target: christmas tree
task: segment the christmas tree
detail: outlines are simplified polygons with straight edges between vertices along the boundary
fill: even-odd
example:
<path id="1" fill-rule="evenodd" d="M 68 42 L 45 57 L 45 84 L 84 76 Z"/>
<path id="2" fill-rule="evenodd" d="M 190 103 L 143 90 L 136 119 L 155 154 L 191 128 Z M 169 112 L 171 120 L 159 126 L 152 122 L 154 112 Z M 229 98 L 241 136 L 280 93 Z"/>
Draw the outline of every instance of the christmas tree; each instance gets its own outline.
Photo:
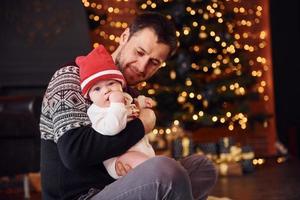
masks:
<path id="1" fill-rule="evenodd" d="M 117 0 L 106 1 L 98 0 L 81 0 L 87 12 L 93 48 L 103 44 L 112 53 L 118 45 L 121 33 L 125 30 L 138 12 L 153 11 L 162 13 L 175 23 L 179 41 L 177 54 L 164 64 L 160 70 L 151 80 L 142 83 L 137 87 L 141 92 L 157 101 L 156 113 L 157 117 L 157 127 L 148 135 L 157 150 L 171 149 L 170 144 L 178 138 L 188 137 L 193 140 L 194 144 L 207 141 L 214 142 L 223 137 L 234 136 L 239 142 L 253 146 L 258 155 L 269 155 L 275 152 L 274 144 L 276 140 L 274 113 L 272 69 L 268 19 L 268 1 L 255 0 L 251 1 L 241 0 L 228 0 L 224 1 L 210 0 L 142 0 L 133 1 Z"/>
<path id="2" fill-rule="evenodd" d="M 155 99 L 157 103 L 158 127 L 165 128 L 180 124 L 185 129 L 193 130 L 203 127 L 221 127 L 232 130 L 236 127 L 246 129 L 257 122 L 265 123 L 269 115 L 265 110 L 259 110 L 252 109 L 256 102 L 267 101 L 268 96 L 263 94 L 266 82 L 260 78 L 264 76 L 262 69 L 266 63 L 266 58 L 258 56 L 259 49 L 264 48 L 265 31 L 258 31 L 258 35 L 246 33 L 240 34 L 241 26 L 251 29 L 260 22 L 262 7 L 258 6 L 247 10 L 243 7 L 235 7 L 239 0 L 232 1 L 202 0 L 159 0 L 155 1 L 145 0 L 137 0 L 137 7 L 143 11 L 156 11 L 165 15 L 175 23 L 179 41 L 177 54 L 164 64 L 158 73 L 150 80 L 141 84 L 138 88 L 147 95 Z M 244 20 L 237 20 L 236 15 L 243 15 Z"/>

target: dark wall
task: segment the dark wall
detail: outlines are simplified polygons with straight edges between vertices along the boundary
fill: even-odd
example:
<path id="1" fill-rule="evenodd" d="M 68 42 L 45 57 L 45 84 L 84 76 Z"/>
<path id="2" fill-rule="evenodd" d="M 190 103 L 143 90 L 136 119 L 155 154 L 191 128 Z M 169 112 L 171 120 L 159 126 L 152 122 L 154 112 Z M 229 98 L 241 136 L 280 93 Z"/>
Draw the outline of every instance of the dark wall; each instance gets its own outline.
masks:
<path id="1" fill-rule="evenodd" d="M 278 1 L 274 0 L 270 0 L 271 22 L 272 51 L 274 72 L 276 105 L 277 125 L 279 139 L 287 146 L 292 154 L 297 154 L 300 158 L 300 143 L 299 139 L 300 129 L 300 51 L 299 36 L 300 38 L 299 26 L 300 22 L 299 21 L 299 1 L 297 0 Z"/>
<path id="2" fill-rule="evenodd" d="M 0 25 L 1 29 L 0 34 L 0 95 L 18 92 L 25 93 L 40 90 L 47 85 L 52 75 L 59 66 L 63 64 L 71 61 L 78 55 L 86 54 L 91 49 L 86 15 L 83 7 L 81 1 L 65 0 L 66 1 L 48 0 L 2 0 L 0 8 Z"/>

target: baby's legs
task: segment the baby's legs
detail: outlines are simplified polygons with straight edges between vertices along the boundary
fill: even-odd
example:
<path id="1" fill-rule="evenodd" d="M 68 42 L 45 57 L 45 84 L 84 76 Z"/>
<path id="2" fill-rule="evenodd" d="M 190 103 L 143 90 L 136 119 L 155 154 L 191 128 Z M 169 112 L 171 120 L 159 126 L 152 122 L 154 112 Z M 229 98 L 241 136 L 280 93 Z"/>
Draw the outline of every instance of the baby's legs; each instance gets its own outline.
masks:
<path id="1" fill-rule="evenodd" d="M 145 161 L 150 158 L 150 157 L 145 154 L 141 152 L 135 151 L 129 151 L 118 157 L 116 162 L 120 161 L 121 163 L 126 164 L 127 164 L 133 168 L 134 168 Z"/>

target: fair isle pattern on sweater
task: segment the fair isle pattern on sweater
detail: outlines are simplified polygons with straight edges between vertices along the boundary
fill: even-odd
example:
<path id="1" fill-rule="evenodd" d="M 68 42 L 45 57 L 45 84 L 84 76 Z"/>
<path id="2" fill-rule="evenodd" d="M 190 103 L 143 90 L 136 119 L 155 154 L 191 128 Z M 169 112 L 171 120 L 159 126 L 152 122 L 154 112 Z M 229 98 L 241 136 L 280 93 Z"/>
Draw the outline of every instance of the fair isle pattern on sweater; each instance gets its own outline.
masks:
<path id="1" fill-rule="evenodd" d="M 81 93 L 79 71 L 79 67 L 74 64 L 62 67 L 62 68 L 55 72 L 49 84 L 43 99 L 42 107 L 41 112 L 40 124 L 41 138 L 45 140 L 52 140 L 56 143 L 61 136 L 66 132 L 72 129 L 91 124 L 91 123 L 87 115 L 87 108 L 89 107 L 89 103 L 85 100 Z"/>

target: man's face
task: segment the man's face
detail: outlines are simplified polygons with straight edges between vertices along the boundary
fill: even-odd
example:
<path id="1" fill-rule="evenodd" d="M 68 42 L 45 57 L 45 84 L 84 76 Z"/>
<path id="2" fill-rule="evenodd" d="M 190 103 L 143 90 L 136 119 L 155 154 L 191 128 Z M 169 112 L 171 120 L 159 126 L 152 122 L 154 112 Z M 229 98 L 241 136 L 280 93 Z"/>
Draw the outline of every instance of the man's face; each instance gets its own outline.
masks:
<path id="1" fill-rule="evenodd" d="M 166 59 L 169 53 L 170 49 L 168 45 L 161 43 L 157 43 L 157 37 L 155 33 L 152 29 L 146 28 L 139 31 L 132 35 L 130 39 L 120 43 L 121 49 L 117 55 L 115 61 L 119 67 L 123 74 L 126 80 L 128 85 L 134 85 L 138 83 L 146 80 L 150 78 L 159 69 L 161 65 Z"/>

